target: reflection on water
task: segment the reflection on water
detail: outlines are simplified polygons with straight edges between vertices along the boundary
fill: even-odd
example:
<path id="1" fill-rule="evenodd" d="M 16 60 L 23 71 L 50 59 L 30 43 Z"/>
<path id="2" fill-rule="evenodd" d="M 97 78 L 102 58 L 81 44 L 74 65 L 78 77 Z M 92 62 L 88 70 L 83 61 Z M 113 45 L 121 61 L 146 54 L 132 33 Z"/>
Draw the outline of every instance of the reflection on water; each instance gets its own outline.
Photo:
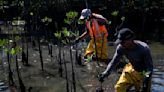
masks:
<path id="1" fill-rule="evenodd" d="M 154 72 L 152 78 L 152 92 L 164 92 L 164 72 L 161 71 L 163 71 L 161 67 L 158 67 L 154 69 Z"/>
<path id="2" fill-rule="evenodd" d="M 51 58 L 47 56 L 47 52 L 46 48 L 44 48 L 43 55 L 44 65 L 45 71 L 43 72 L 40 71 L 40 65 L 39 52 L 32 49 L 30 49 L 29 59 L 31 66 L 32 67 L 25 67 L 23 65 L 21 69 L 20 69 L 22 77 L 23 82 L 24 82 L 27 89 L 31 87 L 33 87 L 32 88 L 31 92 L 66 92 L 66 82 L 65 77 L 59 77 L 58 72 L 58 62 L 57 60 L 59 59 L 58 55 L 58 51 L 57 47 L 54 47 L 53 49 L 54 58 L 53 62 L 51 62 Z M 97 68 L 96 66 L 97 64 L 90 65 L 84 66 L 75 66 L 75 76 L 76 80 L 77 92 L 96 92 L 95 89 L 101 85 L 97 79 L 98 72 L 102 73 L 101 72 L 105 69 L 102 67 Z M 164 92 L 164 69 L 163 64 L 164 66 L 164 61 L 163 54 L 159 54 L 159 52 L 154 53 L 155 52 L 157 48 L 155 47 L 153 54 L 154 54 L 154 58 L 155 67 L 154 72 L 152 78 L 152 92 Z M 113 72 L 109 77 L 104 80 L 103 86 L 104 92 L 114 92 L 114 86 L 118 79 L 120 74 L 116 72 Z M 71 69 L 72 69 L 69 61 L 70 57 L 69 49 L 65 48 L 66 61 L 68 74 L 69 90 L 72 90 L 72 74 Z M 3 64 L 5 68 L 3 68 L 7 71 L 2 71 L 3 67 L 0 66 L 0 74 L 4 76 L 0 76 L 0 79 L 8 80 L 7 63 L 5 62 L 1 64 Z M 85 49 L 81 46 L 88 46 L 85 44 L 78 44 L 79 53 L 83 53 Z M 113 46 L 112 48 L 111 46 L 109 55 L 112 55 L 109 57 L 112 57 L 114 51 L 115 51 Z M 9 89 L 1 91 L 0 92 L 12 92 Z M 13 61 L 12 64 L 12 70 L 14 66 L 15 68 L 15 64 Z M 2 54 L 0 51 L 0 57 L 2 60 Z M 15 73 L 14 74 L 14 78 L 17 79 L 17 77 Z M 164 52 L 160 48 L 161 53 L 163 53 Z M 7 82 L 6 84 L 3 85 L 7 85 Z M 72 52 L 75 53 L 75 52 L 76 51 Z M 21 63 L 20 66 L 22 65 Z"/>

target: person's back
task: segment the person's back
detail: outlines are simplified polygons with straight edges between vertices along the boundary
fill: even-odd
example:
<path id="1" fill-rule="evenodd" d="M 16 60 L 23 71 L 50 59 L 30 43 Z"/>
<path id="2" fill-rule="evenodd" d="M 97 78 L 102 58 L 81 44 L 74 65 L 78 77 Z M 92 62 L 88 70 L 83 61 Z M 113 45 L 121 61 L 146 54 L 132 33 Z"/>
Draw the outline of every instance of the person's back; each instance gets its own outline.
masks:
<path id="1" fill-rule="evenodd" d="M 114 54 L 124 55 L 130 60 L 129 62 L 131 63 L 135 70 L 140 72 L 141 71 L 145 71 L 148 67 L 149 65 L 151 72 L 153 67 L 152 60 L 153 59 L 149 56 L 152 56 L 148 54 L 150 54 L 149 46 L 145 43 L 141 41 L 137 40 L 133 40 L 134 44 L 136 44 L 134 49 L 132 50 L 128 50 L 122 47 L 122 45 L 118 45 L 116 51 L 119 52 Z"/>

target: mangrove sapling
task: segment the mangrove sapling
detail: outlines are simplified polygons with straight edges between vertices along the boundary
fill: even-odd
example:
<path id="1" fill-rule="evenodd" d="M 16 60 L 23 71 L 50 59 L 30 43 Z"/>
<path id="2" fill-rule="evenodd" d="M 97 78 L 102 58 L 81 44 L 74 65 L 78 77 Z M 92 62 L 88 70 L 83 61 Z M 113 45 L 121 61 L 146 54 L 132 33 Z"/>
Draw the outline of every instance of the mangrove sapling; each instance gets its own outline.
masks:
<path id="1" fill-rule="evenodd" d="M 62 72 L 63 73 L 62 63 L 61 58 L 61 47 L 59 45 L 59 70 L 58 71 L 60 75 L 61 78 L 63 76 Z"/>
<path id="2" fill-rule="evenodd" d="M 65 57 L 65 51 L 63 49 L 63 59 L 65 71 L 66 84 L 66 92 L 69 92 L 69 85 L 68 78 L 67 67 Z"/>
<path id="3" fill-rule="evenodd" d="M 28 61 L 29 51 L 29 45 L 27 39 L 26 40 L 26 58 L 25 65 L 28 66 L 29 65 Z"/>
<path id="4" fill-rule="evenodd" d="M 10 50 L 9 45 L 9 40 L 8 39 L 5 39 L 1 40 L 1 44 L 0 42 L 1 46 L 4 46 L 4 50 L 7 54 L 7 58 L 8 68 L 8 79 L 9 85 L 14 86 L 15 84 L 13 78 L 13 73 L 11 69 L 10 58 L 10 54 L 9 50 L 10 52 L 9 48 Z"/>
<path id="5" fill-rule="evenodd" d="M 76 92 L 76 85 L 75 74 L 73 62 L 72 52 L 72 48 L 71 47 L 73 46 L 70 46 L 70 55 L 71 61 L 72 73 L 72 79 L 74 92 Z"/>
<path id="6" fill-rule="evenodd" d="M 25 34 L 23 35 L 21 35 L 21 39 L 22 47 L 22 60 L 21 60 L 23 65 L 27 64 L 24 62 L 28 62 L 26 60 L 26 55 L 24 50 L 25 48 L 24 40 L 25 38 Z"/>
<path id="7" fill-rule="evenodd" d="M 82 22 L 78 20 L 77 21 L 78 12 L 74 11 L 70 11 L 66 13 L 66 17 L 68 18 L 64 19 L 64 22 L 69 25 L 69 29 L 72 35 L 72 38 L 79 36 L 79 31 L 76 29 L 78 29 L 77 24 L 83 24 L 83 22 Z M 79 55 L 78 53 L 77 44 L 75 44 L 75 49 L 76 47 L 75 51 L 76 49 L 75 57 L 76 55 L 75 59 L 76 57 L 76 64 L 81 65 L 82 65 L 81 60 L 81 54 Z"/>
<path id="8" fill-rule="evenodd" d="M 58 61 L 59 67 L 58 72 L 61 78 L 62 76 L 62 72 L 63 72 L 61 58 L 61 32 L 58 32 L 54 33 L 55 37 L 59 40 L 57 42 L 58 46 L 57 44 L 59 51 L 58 55 L 59 59 Z"/>
<path id="9" fill-rule="evenodd" d="M 43 60 L 41 47 L 39 36 L 37 40 L 38 40 L 39 53 L 41 66 L 41 70 L 44 71 Z"/>
<path id="10" fill-rule="evenodd" d="M 1 40 L 0 38 L 0 51 L 2 54 L 1 58 L 2 57 L 0 60 L 0 64 L 3 66 L 1 66 L 4 71 L 4 56 L 5 50 L 4 51 L 5 47 L 6 40 L 4 39 Z"/>
<path id="11" fill-rule="evenodd" d="M 11 69 L 10 59 L 10 55 L 8 50 L 7 53 L 7 58 L 8 68 L 8 72 L 9 74 L 8 75 L 9 85 L 14 86 L 15 84 L 13 80 L 13 73 Z"/>
<path id="12" fill-rule="evenodd" d="M 19 68 L 17 57 L 17 54 L 15 60 L 16 58 L 15 62 L 16 60 L 16 69 L 19 82 L 19 84 L 21 92 L 26 92 L 25 89 L 25 87 L 23 81 L 22 81 L 20 73 Z"/>
<path id="13" fill-rule="evenodd" d="M 69 27 L 70 31 L 67 30 L 69 29 L 65 27 L 65 29 L 64 27 L 62 32 L 64 35 L 66 44 L 68 45 L 70 46 L 70 58 L 71 62 L 72 72 L 72 79 L 71 92 L 72 92 L 72 85 L 73 87 L 74 92 L 76 92 L 76 87 L 75 72 L 73 60 L 72 53 L 72 46 L 69 45 L 72 45 L 73 44 L 70 44 L 72 39 L 78 35 L 79 35 L 79 31 L 78 33 L 76 29 L 77 29 L 76 23 L 77 25 L 78 21 L 76 19 L 78 15 L 78 12 L 72 11 L 70 11 L 66 13 L 66 17 L 68 18 L 64 19 L 64 22 L 69 25 L 70 29 Z M 78 60 L 78 52 L 76 48 L 76 60 Z M 77 44 L 76 47 L 77 49 Z M 75 34 L 74 32 L 75 30 Z"/>
<path id="14" fill-rule="evenodd" d="M 27 58 L 25 53 L 23 49 L 22 51 L 22 60 L 21 60 L 24 66 L 25 65 L 27 64 Z"/>
<path id="15" fill-rule="evenodd" d="M 68 45 L 66 46 L 70 46 L 70 54 L 71 65 L 72 71 L 72 79 L 71 92 L 72 92 L 72 86 L 73 84 L 73 88 L 74 92 L 76 92 L 76 86 L 75 75 L 74 64 L 73 66 L 74 62 L 73 64 L 72 50 L 72 45 L 71 47 L 70 45 L 71 41 L 70 39 L 72 35 L 71 34 L 68 30 L 67 32 L 67 29 L 63 28 L 65 29 L 61 32 L 64 34 L 64 38 L 66 38 L 62 40 L 63 44 Z M 69 86 L 68 82 L 67 73 L 66 74 L 67 87 L 67 91 L 69 91 Z M 64 62 L 64 65 L 66 69 L 67 69 L 66 66 L 66 62 Z M 65 58 L 65 56 L 62 57 Z M 63 54 L 64 56 L 64 53 Z M 65 61 L 65 60 L 64 59 L 64 61 Z M 67 71 L 67 70 L 66 70 L 66 71 Z"/>
<path id="16" fill-rule="evenodd" d="M 25 53 L 26 57 L 25 64 L 27 67 L 29 65 L 28 61 L 28 57 L 29 55 L 28 53 L 29 51 L 28 52 L 29 48 L 28 38 L 25 36 L 24 36 L 25 41 L 26 45 L 26 55 Z M 25 27 L 25 34 L 26 36 L 27 35 L 28 25 L 29 27 L 28 23 Z M 24 47 L 23 49 L 25 50 Z"/>
<path id="17" fill-rule="evenodd" d="M 121 18 L 121 23 L 120 24 L 116 26 L 115 31 L 116 31 L 114 35 L 117 36 L 118 34 L 118 30 L 122 28 L 125 20 L 125 17 L 123 15 Z"/>
<path id="18" fill-rule="evenodd" d="M 25 63 L 25 58 L 26 56 L 24 50 L 24 46 L 25 48 L 24 43 L 24 39 L 22 35 L 21 36 L 22 49 L 22 61 L 21 59 L 23 66 Z"/>
<path id="19" fill-rule="evenodd" d="M 62 34 L 63 33 L 66 41 L 63 40 L 64 43 L 65 41 L 65 44 L 69 45 L 67 46 L 70 46 L 70 51 L 70 58 L 72 71 L 72 84 L 74 92 L 76 92 L 76 86 L 75 73 L 73 60 L 72 53 L 72 45 L 71 47 L 70 44 L 71 45 L 70 42 L 71 44 L 71 39 L 69 38 L 72 38 L 73 34 L 72 36 L 72 32 L 68 31 L 67 32 L 67 28 L 63 28 Z M 71 90 L 72 90 L 72 89 L 71 88 Z M 68 42 L 68 43 L 67 43 L 67 42 Z"/>
<path id="20" fill-rule="evenodd" d="M 81 58 L 81 54 L 78 53 L 78 48 L 76 47 L 78 47 L 76 43 L 75 46 L 76 54 L 75 52 L 76 60 L 76 64 L 81 65 L 82 65 Z M 74 24 L 73 28 L 70 30 L 75 30 L 74 36 L 77 37 L 79 36 L 79 32 L 80 31 L 76 30 L 76 24 Z"/>
<path id="21" fill-rule="evenodd" d="M 52 57 L 53 57 L 52 53 L 53 47 L 52 48 L 52 43 L 50 43 L 50 50 L 49 55 L 50 53 L 51 60 L 52 62 Z"/>
<path id="22" fill-rule="evenodd" d="M 15 57 L 14 60 L 15 58 L 16 65 L 16 69 L 19 83 L 19 85 L 21 92 L 25 92 L 25 87 L 23 81 L 22 81 L 19 69 L 18 61 L 17 56 L 22 50 L 19 46 L 18 47 L 15 41 L 14 44 L 11 49 L 10 54 Z"/>
<path id="23" fill-rule="evenodd" d="M 50 40 L 49 33 L 50 33 L 48 29 L 48 25 L 52 22 L 52 18 L 50 18 L 46 16 L 42 19 L 41 20 L 44 24 L 44 29 L 46 34 L 45 35 L 46 41 L 49 42 L 50 42 Z M 47 44 L 49 54 L 48 52 L 48 54 L 52 56 L 51 53 L 51 49 L 50 44 Z"/>
<path id="24" fill-rule="evenodd" d="M 23 65 L 28 66 L 29 65 L 28 62 L 28 47 L 26 51 L 27 52 L 27 56 L 24 50 L 24 43 L 22 43 L 22 50 L 21 54 L 22 56 L 22 60 L 21 60 L 23 64 Z"/>

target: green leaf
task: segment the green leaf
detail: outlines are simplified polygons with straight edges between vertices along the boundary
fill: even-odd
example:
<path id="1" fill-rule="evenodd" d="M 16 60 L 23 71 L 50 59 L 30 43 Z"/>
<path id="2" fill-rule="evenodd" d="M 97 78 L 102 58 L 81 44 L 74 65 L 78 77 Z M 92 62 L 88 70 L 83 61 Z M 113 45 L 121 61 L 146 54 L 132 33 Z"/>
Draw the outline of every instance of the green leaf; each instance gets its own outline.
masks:
<path id="1" fill-rule="evenodd" d="M 17 41 L 21 39 L 20 36 L 16 36 L 15 39 Z"/>
<path id="2" fill-rule="evenodd" d="M 66 29 L 68 28 L 64 27 L 63 28 L 62 34 L 63 33 L 65 37 L 70 37 L 70 32 Z"/>
<path id="3" fill-rule="evenodd" d="M 13 47 L 10 52 L 10 54 L 15 55 L 16 53 L 16 51 Z"/>
<path id="4" fill-rule="evenodd" d="M 77 24 L 84 24 L 85 22 L 81 20 L 76 21 L 79 23 Z"/>
<path id="5" fill-rule="evenodd" d="M 125 16 L 122 16 L 121 19 L 123 21 L 125 21 Z"/>
<path id="6" fill-rule="evenodd" d="M 113 11 L 111 14 L 111 15 L 116 16 L 118 15 L 119 11 Z"/>
<path id="7" fill-rule="evenodd" d="M 68 43 L 64 40 L 62 40 L 62 43 L 66 45 Z"/>
<path id="8" fill-rule="evenodd" d="M 7 44 L 7 40 L 6 39 L 2 39 L 2 41 L 0 38 L 0 46 L 3 46 Z"/>
<path id="9" fill-rule="evenodd" d="M 61 37 L 61 32 L 57 32 L 53 34 L 55 35 L 55 38 L 56 36 L 59 40 Z"/>
<path id="10" fill-rule="evenodd" d="M 78 16 L 78 12 L 74 11 L 71 11 L 66 13 L 67 18 L 72 18 L 70 19 L 74 18 Z"/>

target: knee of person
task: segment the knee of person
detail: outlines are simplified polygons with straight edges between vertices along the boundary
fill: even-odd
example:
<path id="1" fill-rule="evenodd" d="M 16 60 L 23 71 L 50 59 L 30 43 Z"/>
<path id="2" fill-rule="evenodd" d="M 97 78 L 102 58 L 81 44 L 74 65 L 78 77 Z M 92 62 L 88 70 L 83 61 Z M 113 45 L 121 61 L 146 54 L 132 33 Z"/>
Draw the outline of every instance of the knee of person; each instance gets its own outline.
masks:
<path id="1" fill-rule="evenodd" d="M 115 92 L 127 92 L 127 88 L 124 86 L 119 85 L 115 85 Z"/>
<path id="2" fill-rule="evenodd" d="M 122 86 L 116 84 L 114 88 L 117 90 L 122 89 Z"/>

